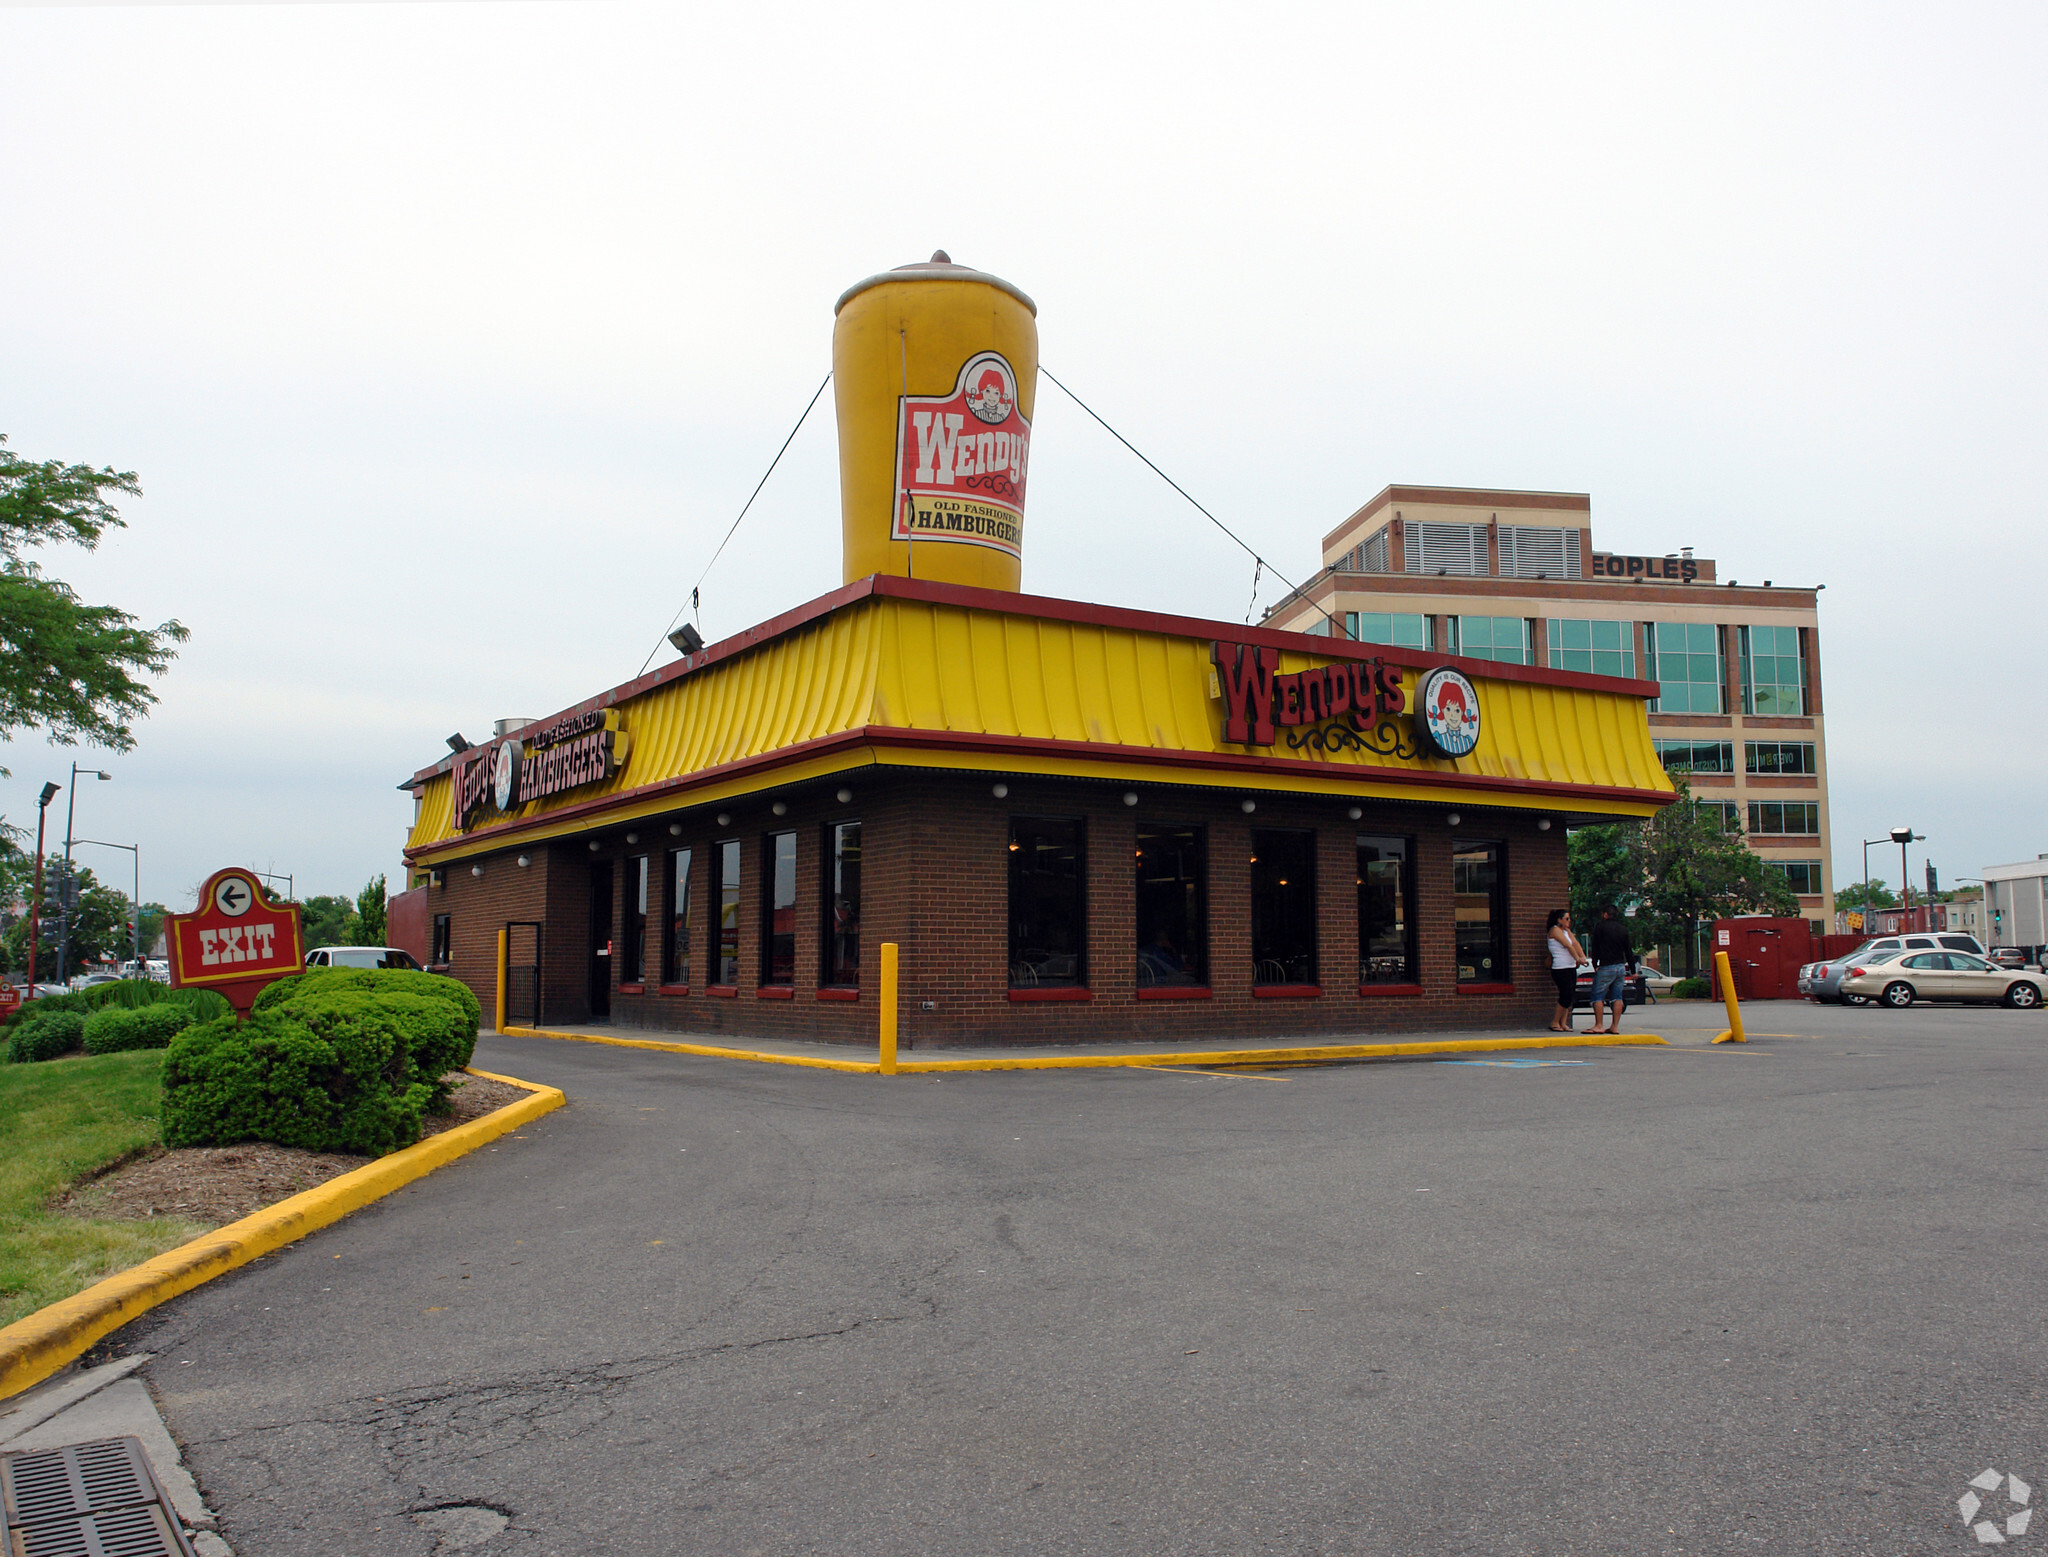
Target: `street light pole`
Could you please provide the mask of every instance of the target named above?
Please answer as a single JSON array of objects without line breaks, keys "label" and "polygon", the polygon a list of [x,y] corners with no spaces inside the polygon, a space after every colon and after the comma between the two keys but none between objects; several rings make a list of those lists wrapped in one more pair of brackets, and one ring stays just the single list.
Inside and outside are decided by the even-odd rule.
[{"label": "street light pole", "polygon": [[42,873],[44,846],[44,828],[48,806],[61,786],[47,781],[39,797],[34,892],[31,904],[28,968],[26,999],[35,999],[40,920],[42,912]]},{"label": "street light pole", "polygon": [[99,770],[82,770],[74,761],[71,765],[72,782],[67,800],[67,819],[63,875],[60,880],[59,899],[59,937],[57,982],[64,983],[67,977],[69,905],[67,899],[71,881],[71,859],[74,840],[73,829],[78,774],[82,771],[91,772],[101,781],[110,781],[113,775]]},{"label": "street light pole", "polygon": [[1907,846],[1910,841],[1924,840],[1924,835],[1916,835],[1909,826],[1891,828],[1889,835],[1891,841],[1897,842],[1901,848],[1902,898],[1903,916],[1901,922],[1902,931],[1910,926],[1910,881],[1907,875]]}]

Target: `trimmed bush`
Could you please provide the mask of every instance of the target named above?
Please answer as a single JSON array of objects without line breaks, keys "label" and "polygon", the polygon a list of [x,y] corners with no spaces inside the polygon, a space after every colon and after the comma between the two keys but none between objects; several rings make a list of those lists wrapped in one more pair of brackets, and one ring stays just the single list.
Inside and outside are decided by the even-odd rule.
[{"label": "trimmed bush", "polygon": [[474,1046],[480,1010],[473,994],[454,980],[405,970],[333,969],[289,977],[266,988],[246,1022],[216,1021],[189,1028],[171,1043],[164,1070],[163,1135],[169,1146],[222,1145],[251,1139],[320,1150],[382,1154],[418,1139],[421,1117],[446,1103],[442,1075],[467,1063]]},{"label": "trimmed bush", "polygon": [[44,1010],[39,999],[34,1010],[14,1027],[8,1046],[8,1058],[15,1063],[39,1062],[55,1059],[79,1048],[87,1018],[77,1011],[64,1009]]},{"label": "trimmed bush", "polygon": [[1679,979],[1672,987],[1671,993],[1674,998],[1707,998],[1713,993],[1710,981],[1702,976]]},{"label": "trimmed bush", "polygon": [[194,1021],[193,1013],[181,1002],[162,1001],[133,1007],[109,1005],[86,1020],[83,1032],[83,1046],[87,1054],[104,1054],[136,1049],[158,1049],[167,1047],[175,1036]]}]

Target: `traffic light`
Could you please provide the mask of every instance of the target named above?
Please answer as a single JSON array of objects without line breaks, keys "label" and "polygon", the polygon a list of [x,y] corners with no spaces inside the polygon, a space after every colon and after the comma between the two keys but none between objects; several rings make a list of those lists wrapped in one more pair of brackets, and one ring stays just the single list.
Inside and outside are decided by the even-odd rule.
[{"label": "traffic light", "polygon": [[1926,863],[1925,869],[1927,892],[1931,900],[1938,892],[1938,881],[1936,868],[1931,860]]}]

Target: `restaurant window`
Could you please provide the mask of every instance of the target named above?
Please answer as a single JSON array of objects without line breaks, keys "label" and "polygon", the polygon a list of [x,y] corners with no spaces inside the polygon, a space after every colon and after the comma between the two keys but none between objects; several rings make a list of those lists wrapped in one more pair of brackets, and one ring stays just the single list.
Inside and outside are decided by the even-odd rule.
[{"label": "restaurant window", "polygon": [[1506,944],[1507,921],[1505,887],[1504,845],[1498,842],[1461,842],[1453,848],[1453,879],[1459,983],[1504,984],[1512,981]]},{"label": "restaurant window", "polygon": [[1523,665],[1531,663],[1528,621],[1518,617],[1466,615],[1447,619],[1452,629],[1447,651],[1466,657]]},{"label": "restaurant window", "polygon": [[1138,987],[1207,986],[1205,834],[1201,826],[1141,825],[1137,829],[1135,852],[1136,979]]},{"label": "restaurant window", "polygon": [[1415,937],[1412,842],[1407,838],[1360,835],[1356,838],[1357,889],[1359,933],[1359,983],[1364,984],[1410,984],[1419,982]]},{"label": "restaurant window", "polygon": [[687,987],[691,981],[690,901],[692,849],[670,850],[668,856],[666,917],[668,928],[664,950],[663,984]]},{"label": "restaurant window", "polygon": [[1008,851],[1010,987],[1079,987],[1085,985],[1085,823],[1079,818],[1011,817]]},{"label": "restaurant window", "polygon": [[1744,713],[1762,716],[1799,716],[1805,714],[1805,668],[1800,629],[1796,627],[1745,626],[1738,629]]},{"label": "restaurant window", "polygon": [[1733,773],[1732,742],[1653,739],[1653,746],[1667,772],[1722,774]]},{"label": "restaurant window", "polygon": [[1773,775],[1817,775],[1816,744],[1808,742],[1746,742],[1746,768],[1749,773]]},{"label": "restaurant window", "polygon": [[1724,671],[1718,629],[1710,623],[1646,623],[1646,640],[1650,658],[1646,678],[1660,682],[1659,694],[1650,707],[1650,712],[1723,714]]},{"label": "restaurant window", "polygon": [[1748,805],[1749,821],[1748,831],[1753,835],[1819,835],[1819,805],[1814,803],[1790,803],[1750,801]]},{"label": "restaurant window", "polygon": [[1257,828],[1251,834],[1252,949],[1255,985],[1314,985],[1318,982],[1314,832]]},{"label": "restaurant window", "polygon": [[737,838],[719,843],[713,858],[716,869],[712,886],[712,897],[717,906],[717,938],[714,983],[730,988],[737,985],[739,961],[739,930],[741,843]]},{"label": "restaurant window", "polygon": [[822,936],[824,955],[822,982],[826,987],[855,988],[859,987],[862,837],[862,824],[856,820],[826,827],[826,871]]},{"label": "restaurant window", "polygon": [[794,984],[795,961],[796,833],[785,832],[767,835],[763,848],[760,984],[775,986]]},{"label": "restaurant window", "polygon": [[451,947],[452,935],[451,916],[447,914],[434,915],[432,929],[432,950],[429,959],[431,963],[445,965],[451,961]]},{"label": "restaurant window", "polygon": [[623,953],[620,963],[620,982],[628,984],[644,983],[646,942],[651,859],[647,856],[636,856],[626,860],[626,906]]},{"label": "restaurant window", "polygon": [[1822,862],[1818,860],[1791,860],[1765,859],[1764,864],[1782,874],[1790,891],[1799,896],[1820,896]]},{"label": "restaurant window", "polygon": [[1429,648],[1427,616],[1419,613],[1393,613],[1347,612],[1345,618],[1347,633],[1355,640],[1367,643],[1423,649]]},{"label": "restaurant window", "polygon": [[1595,619],[1550,619],[1547,624],[1546,639],[1548,662],[1551,668],[1630,678],[1635,677],[1634,628],[1632,622]]}]

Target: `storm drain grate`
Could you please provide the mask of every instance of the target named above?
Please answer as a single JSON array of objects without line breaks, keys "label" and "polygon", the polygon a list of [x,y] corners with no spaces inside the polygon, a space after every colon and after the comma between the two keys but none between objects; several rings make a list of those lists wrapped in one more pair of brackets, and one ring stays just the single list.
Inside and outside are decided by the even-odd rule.
[{"label": "storm drain grate", "polygon": [[0,1454],[0,1502],[4,1502],[9,1557],[194,1557],[137,1438],[125,1437],[56,1448]]}]

